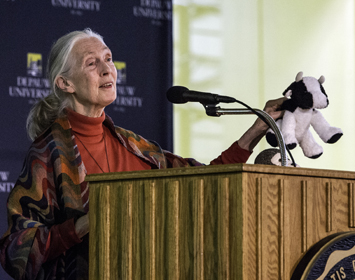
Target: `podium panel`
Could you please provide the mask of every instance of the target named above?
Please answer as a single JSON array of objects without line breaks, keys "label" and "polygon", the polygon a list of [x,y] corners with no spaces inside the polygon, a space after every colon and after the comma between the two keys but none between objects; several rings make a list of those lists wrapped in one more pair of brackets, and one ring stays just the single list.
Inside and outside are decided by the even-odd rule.
[{"label": "podium panel", "polygon": [[319,240],[334,233],[355,230],[355,173],[340,171],[242,164],[227,165],[99,174],[88,175],[86,179],[90,184],[90,232],[89,269],[90,279],[265,279],[290,279],[299,261],[308,249]]}]

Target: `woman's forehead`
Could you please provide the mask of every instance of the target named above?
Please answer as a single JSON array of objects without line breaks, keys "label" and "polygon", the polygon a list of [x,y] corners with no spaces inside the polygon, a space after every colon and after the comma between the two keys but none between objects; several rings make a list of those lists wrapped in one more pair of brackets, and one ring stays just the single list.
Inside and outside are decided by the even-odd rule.
[{"label": "woman's forehead", "polygon": [[73,48],[73,52],[78,58],[82,58],[92,54],[98,53],[106,51],[110,51],[110,50],[102,41],[97,38],[93,37],[89,37],[91,38],[84,38],[75,43],[74,47]]}]

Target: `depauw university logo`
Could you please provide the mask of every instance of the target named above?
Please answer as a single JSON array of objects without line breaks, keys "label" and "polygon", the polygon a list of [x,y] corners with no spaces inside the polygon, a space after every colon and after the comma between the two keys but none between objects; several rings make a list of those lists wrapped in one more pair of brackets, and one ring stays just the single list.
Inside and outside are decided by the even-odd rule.
[{"label": "depauw university logo", "polygon": [[37,77],[42,76],[42,55],[37,53],[28,53],[27,56],[27,73],[30,77],[31,76]]},{"label": "depauw university logo", "polygon": [[127,80],[126,68],[126,64],[125,62],[115,61],[114,60],[114,64],[116,68],[117,72],[117,79],[116,83],[119,84],[125,84]]}]

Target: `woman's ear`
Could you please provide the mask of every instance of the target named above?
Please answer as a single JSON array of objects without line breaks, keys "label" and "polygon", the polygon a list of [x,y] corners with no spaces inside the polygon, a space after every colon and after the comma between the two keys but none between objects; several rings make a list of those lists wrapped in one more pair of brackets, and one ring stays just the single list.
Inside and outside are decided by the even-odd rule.
[{"label": "woman's ear", "polygon": [[74,93],[75,91],[73,84],[71,82],[60,76],[60,77],[57,78],[56,82],[56,86],[62,90],[62,91],[70,93]]}]

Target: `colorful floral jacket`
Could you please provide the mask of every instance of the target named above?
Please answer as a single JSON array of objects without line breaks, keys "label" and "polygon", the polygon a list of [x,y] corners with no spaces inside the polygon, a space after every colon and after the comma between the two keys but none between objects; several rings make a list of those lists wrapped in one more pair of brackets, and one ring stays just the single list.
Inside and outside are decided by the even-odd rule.
[{"label": "colorful floral jacket", "polygon": [[[34,141],[28,152],[20,175],[8,199],[8,229],[0,241],[0,261],[5,270],[16,279],[88,279],[88,234],[81,240],[75,234],[75,220],[89,212],[89,192],[88,185],[84,180],[87,172],[76,145],[76,141],[67,118],[63,117],[58,119],[42,134]],[[162,168],[202,165],[193,159],[185,159],[163,150],[156,144],[148,141],[132,132],[115,126],[107,115],[104,124],[117,134],[117,138],[129,151],[151,164],[152,168]]]}]

